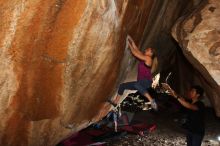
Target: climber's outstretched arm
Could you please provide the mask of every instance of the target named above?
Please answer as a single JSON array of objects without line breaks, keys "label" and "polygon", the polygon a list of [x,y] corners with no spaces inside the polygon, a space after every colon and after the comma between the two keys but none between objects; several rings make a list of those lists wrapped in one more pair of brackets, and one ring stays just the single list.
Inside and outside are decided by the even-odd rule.
[{"label": "climber's outstretched arm", "polygon": [[[144,52],[143,54],[136,45],[134,41],[131,37],[128,37],[128,44],[131,51],[134,56],[139,59],[146,62],[147,58],[145,54],[144,56]],[[151,66],[151,64],[148,65]]]}]

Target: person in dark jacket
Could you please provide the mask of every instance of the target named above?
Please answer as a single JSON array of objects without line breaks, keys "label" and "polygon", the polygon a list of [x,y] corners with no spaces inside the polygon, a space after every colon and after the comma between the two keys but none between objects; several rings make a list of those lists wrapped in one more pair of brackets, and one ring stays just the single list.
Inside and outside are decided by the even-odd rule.
[{"label": "person in dark jacket", "polygon": [[187,102],[184,98],[179,95],[172,89],[170,87],[168,84],[162,83],[163,87],[169,91],[170,95],[171,95],[177,99],[181,105],[188,109],[188,114],[187,112],[188,117],[188,121],[186,126],[187,130],[186,141],[187,139],[187,146],[201,146],[202,141],[205,133],[205,126],[204,122],[205,108],[204,103],[200,100],[203,95],[204,90],[203,89],[203,88],[197,85],[192,86],[189,92],[189,95],[188,95],[191,100],[191,102]]}]

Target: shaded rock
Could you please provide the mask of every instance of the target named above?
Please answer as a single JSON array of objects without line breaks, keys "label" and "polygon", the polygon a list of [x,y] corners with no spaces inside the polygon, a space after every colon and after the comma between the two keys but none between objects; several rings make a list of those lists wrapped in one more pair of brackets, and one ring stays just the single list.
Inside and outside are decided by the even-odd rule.
[{"label": "shaded rock", "polygon": [[195,69],[199,71],[199,74],[195,74],[194,82],[200,82],[204,88],[214,107],[218,116],[220,116],[220,67],[220,52],[219,54],[220,46],[220,30],[219,26],[220,20],[219,22],[220,16],[220,2],[216,0],[208,0],[202,2],[198,8],[190,14],[183,17],[179,19],[173,28],[172,34],[177,41],[180,45],[184,54],[189,61],[194,67]]}]

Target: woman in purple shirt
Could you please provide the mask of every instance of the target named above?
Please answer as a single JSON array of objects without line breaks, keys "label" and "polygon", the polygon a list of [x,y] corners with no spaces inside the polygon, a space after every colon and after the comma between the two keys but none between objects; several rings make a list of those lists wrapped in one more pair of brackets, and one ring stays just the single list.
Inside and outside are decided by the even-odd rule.
[{"label": "woman in purple shirt", "polygon": [[153,60],[155,56],[154,49],[150,48],[146,48],[144,52],[141,52],[135,44],[133,40],[129,36],[128,40],[128,44],[132,54],[140,61],[138,65],[138,70],[137,81],[129,82],[124,83],[120,84],[117,96],[115,100],[116,104],[117,102],[123,94],[125,89],[132,90],[137,90],[151,102],[151,105],[154,110],[157,110],[158,108],[157,103],[156,105],[155,99],[152,98],[148,92],[148,88],[150,88],[152,84],[152,78],[151,69],[153,62]]}]

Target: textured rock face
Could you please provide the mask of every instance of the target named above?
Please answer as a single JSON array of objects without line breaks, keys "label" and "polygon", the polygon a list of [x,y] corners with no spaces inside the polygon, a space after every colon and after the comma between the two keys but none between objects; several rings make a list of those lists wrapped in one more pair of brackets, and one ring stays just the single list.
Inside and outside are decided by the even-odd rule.
[{"label": "textured rock face", "polygon": [[104,116],[109,109],[104,102],[112,93],[119,75],[123,75],[127,66],[126,60],[124,69],[119,67],[123,57],[126,57],[125,44],[125,38],[127,33],[131,33],[136,39],[142,37],[152,2],[138,1],[117,1],[111,0],[107,1],[103,0],[98,1],[84,0],[60,0],[56,1],[46,0],[33,0],[29,1],[21,0],[11,0],[9,1],[0,1],[0,15],[1,19],[0,26],[0,67],[1,71],[0,76],[0,115],[1,119],[0,124],[0,145],[9,146],[27,146],[54,145],[73,132],[87,126],[92,122],[97,120]]},{"label": "textured rock face", "polygon": [[186,57],[200,73],[196,76],[198,81],[198,77],[202,85],[205,87],[207,95],[211,100],[212,104],[215,108],[217,116],[220,116],[220,57],[220,26],[219,28],[220,22],[220,1],[216,0],[209,0],[203,2],[193,13],[178,20],[173,29],[173,36],[179,43],[182,48],[183,52]]}]

